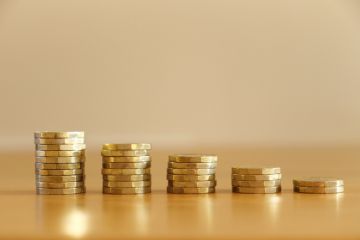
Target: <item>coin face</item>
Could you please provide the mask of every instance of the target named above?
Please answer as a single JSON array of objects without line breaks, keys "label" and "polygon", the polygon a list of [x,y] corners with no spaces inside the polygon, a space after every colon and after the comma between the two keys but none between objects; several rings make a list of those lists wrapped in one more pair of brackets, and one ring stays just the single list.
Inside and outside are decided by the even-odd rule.
[{"label": "coin face", "polygon": [[187,175],[206,175],[215,174],[216,170],[217,169],[178,169],[168,168],[167,171],[168,174],[172,174]]},{"label": "coin face", "polygon": [[36,188],[36,190],[37,194],[54,195],[63,195],[74,194],[85,193],[85,187],[81,187],[77,188],[71,188],[59,189],[41,188]]},{"label": "coin face", "polygon": [[340,193],[344,192],[344,186],[328,187],[308,187],[294,186],[294,192],[302,193],[317,194],[327,194],[336,193]]},{"label": "coin face", "polygon": [[86,145],[85,144],[81,144],[65,145],[48,145],[36,144],[36,150],[45,151],[78,151],[86,149]]},{"label": "coin face", "polygon": [[35,177],[36,181],[41,182],[49,182],[56,183],[69,182],[73,182],[84,181],[85,180],[85,176],[84,175],[80,175],[62,176],[48,176],[36,175]]},{"label": "coin face", "polygon": [[151,185],[151,181],[134,181],[122,182],[108,181],[104,181],[103,184],[104,187],[117,188],[126,188],[143,187],[150,187]]},{"label": "coin face", "polygon": [[150,168],[140,169],[107,169],[103,168],[102,170],[102,174],[107,175],[131,175],[142,174],[140,175],[146,174],[150,174],[151,172]]},{"label": "coin face", "polygon": [[106,150],[141,150],[139,149],[146,150],[150,150],[151,148],[151,144],[145,143],[131,143],[129,144],[103,144],[103,149]]},{"label": "coin face", "polygon": [[281,174],[276,174],[258,175],[246,175],[236,174],[232,174],[232,180],[243,181],[250,181],[254,180],[258,181],[259,180],[263,181],[266,180],[266,181],[271,180],[280,180],[281,178]]},{"label": "coin face", "polygon": [[148,150],[122,150],[124,151],[116,150],[101,150],[102,156],[131,156],[145,156],[150,155],[150,151]]},{"label": "coin face", "polygon": [[151,175],[149,174],[138,174],[136,175],[103,175],[103,180],[106,181],[121,181],[125,182],[136,181],[150,181],[151,179]]},{"label": "coin face", "polygon": [[176,181],[168,181],[168,186],[172,187],[189,188],[204,188],[215,187],[216,185],[216,181],[191,181],[193,182],[187,181],[182,182]]},{"label": "coin face", "polygon": [[235,193],[239,193],[256,194],[264,194],[273,193],[277,193],[281,192],[281,186],[277,186],[275,187],[232,187],[232,191]]},{"label": "coin face", "polygon": [[61,138],[63,139],[57,138],[52,138],[54,139],[48,138],[35,138],[34,142],[36,143],[34,144],[49,145],[57,145],[74,144],[84,144],[85,142],[84,138]]},{"label": "coin face", "polygon": [[84,164],[80,163],[61,164],[55,164],[39,163],[35,163],[35,169],[52,170],[64,170],[79,169],[84,167]]},{"label": "coin face", "polygon": [[51,157],[79,157],[84,156],[85,152],[86,151],[82,150],[80,151],[37,151],[35,152],[37,157],[42,157],[46,156]]},{"label": "coin face", "polygon": [[167,174],[167,180],[174,181],[213,181],[216,179],[215,174],[205,175],[181,175]]},{"label": "coin face", "polygon": [[117,188],[103,187],[103,193],[108,194],[141,194],[150,193],[151,191],[151,187],[143,187],[125,188]]},{"label": "coin face", "polygon": [[298,178],[293,180],[293,184],[296,186],[311,187],[331,187],[342,186],[345,184],[344,183],[343,179],[336,178],[322,177],[310,177],[308,178]]},{"label": "coin face", "polygon": [[198,194],[213,193],[215,192],[215,188],[213,187],[203,187],[191,188],[183,187],[185,188],[179,187],[172,187],[168,186],[167,188],[167,192],[169,193],[180,194]]},{"label": "coin face", "polygon": [[82,187],[84,186],[84,182],[80,181],[82,182],[61,182],[63,183],[55,182],[36,182],[36,187],[39,188],[45,188],[56,189],[73,188],[77,188]]},{"label": "coin face", "polygon": [[281,169],[278,167],[241,167],[238,168],[232,168],[232,174],[253,175],[272,174],[277,174],[281,173]]},{"label": "coin face", "polygon": [[48,176],[58,176],[75,175],[80,175],[84,173],[84,170],[82,169],[63,170],[43,170],[35,169],[35,174],[39,175]]},{"label": "coin face", "polygon": [[67,132],[55,132],[45,131],[43,132],[35,132],[34,134],[34,138],[54,138],[52,139],[61,138],[84,138],[85,135],[84,132],[77,131]]},{"label": "coin face", "polygon": [[271,187],[280,186],[281,184],[281,180],[277,180],[261,181],[262,180],[254,181],[242,181],[232,180],[232,186],[237,187]]},{"label": "coin face", "polygon": [[145,156],[127,157],[123,157],[119,156],[121,157],[102,157],[103,163],[126,163],[143,162],[147,162],[151,161],[151,157],[149,156]]},{"label": "coin face", "polygon": [[174,155],[170,155],[169,157],[169,161],[171,162],[194,163],[216,163],[218,158],[216,155],[202,154],[178,154]]},{"label": "coin face", "polygon": [[149,161],[147,162],[129,163],[103,163],[103,168],[123,169],[127,169],[144,168],[150,168],[151,166],[151,162]]},{"label": "coin face", "polygon": [[183,163],[173,162],[169,162],[168,164],[168,168],[183,169],[203,169],[216,168],[217,164],[218,163]]},{"label": "coin face", "polygon": [[70,163],[80,163],[85,162],[85,156],[82,156],[78,157],[36,157],[35,160],[36,163],[53,163],[57,164]]}]

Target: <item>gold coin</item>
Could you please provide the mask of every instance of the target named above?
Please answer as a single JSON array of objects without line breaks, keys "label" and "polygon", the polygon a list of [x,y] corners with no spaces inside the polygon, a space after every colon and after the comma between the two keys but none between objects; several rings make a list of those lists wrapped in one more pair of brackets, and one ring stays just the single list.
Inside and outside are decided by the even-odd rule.
[{"label": "gold coin", "polygon": [[218,163],[184,163],[172,162],[168,162],[168,168],[181,169],[205,169],[216,168],[217,164]]},{"label": "gold coin", "polygon": [[151,157],[149,156],[137,156],[135,157],[102,157],[103,163],[125,163],[142,162],[147,162],[151,161]]},{"label": "gold coin", "polygon": [[115,188],[103,187],[103,193],[108,194],[141,194],[150,193],[151,191],[151,187],[145,187],[123,188]]},{"label": "gold coin", "polygon": [[277,174],[259,175],[246,175],[236,174],[232,174],[232,180],[249,181],[253,181],[253,180],[257,181],[259,180],[263,181],[276,180],[280,180],[281,178],[281,174]]},{"label": "gold coin", "polygon": [[276,186],[278,187],[232,187],[232,191],[235,193],[239,193],[256,194],[262,194],[277,193],[281,192],[281,186]]},{"label": "gold coin", "polygon": [[87,149],[85,144],[81,144],[65,145],[46,145],[36,144],[36,150],[47,151],[60,151],[78,151]]},{"label": "gold coin", "polygon": [[78,182],[86,180],[84,175],[80,175],[62,176],[48,176],[36,175],[36,181],[41,182],[50,182],[55,183],[72,182]]},{"label": "gold coin", "polygon": [[208,155],[190,154],[178,154],[176,155],[170,155],[169,157],[169,161],[172,162],[193,163],[216,163],[217,161],[217,156],[215,155]]},{"label": "gold coin", "polygon": [[273,174],[277,174],[281,173],[281,169],[278,167],[245,167],[247,168],[242,167],[240,168],[232,168],[232,174],[252,175]]},{"label": "gold coin", "polygon": [[232,186],[235,187],[271,187],[280,186],[281,184],[281,180],[276,180],[260,181],[262,180],[254,181],[242,181],[232,180]]},{"label": "gold coin", "polygon": [[85,142],[84,138],[65,138],[59,139],[61,138],[56,139],[46,138],[35,138],[34,142],[35,144],[52,145],[58,145],[75,144],[84,144]]},{"label": "gold coin", "polygon": [[84,167],[84,164],[80,163],[61,164],[53,164],[39,163],[35,163],[35,169],[52,170],[64,170],[79,169]]},{"label": "gold coin", "polygon": [[294,192],[304,193],[319,194],[325,194],[336,193],[340,193],[344,192],[344,186],[328,187],[306,187],[294,186]]},{"label": "gold coin", "polygon": [[51,157],[78,157],[83,156],[85,155],[85,151],[83,150],[79,151],[36,151],[36,156],[39,157],[46,157],[44,156]]},{"label": "gold coin", "polygon": [[51,132],[45,131],[43,132],[35,132],[34,134],[34,138],[51,138],[55,139],[60,138],[84,138],[85,135],[84,132],[75,131],[69,132]]},{"label": "gold coin", "polygon": [[138,149],[150,150],[151,148],[151,144],[145,143],[134,143],[130,144],[103,144],[103,149],[106,150],[140,150]]},{"label": "gold coin", "polygon": [[195,181],[191,182],[187,181],[182,182],[176,181],[168,181],[168,186],[172,187],[189,188],[204,188],[215,187],[217,183],[215,182],[217,181]]},{"label": "gold coin", "polygon": [[57,183],[49,182],[36,182],[36,187],[39,188],[45,188],[56,189],[73,188],[77,188],[82,187],[84,186],[84,182],[61,182],[63,183],[55,182]]},{"label": "gold coin", "polygon": [[150,187],[151,185],[151,181],[136,181],[122,182],[108,181],[104,181],[103,184],[104,187],[119,188],[126,188],[143,187]]},{"label": "gold coin", "polygon": [[113,182],[119,181],[123,182],[138,181],[150,181],[151,179],[151,175],[149,174],[139,174],[137,175],[103,175],[103,180],[106,181],[115,181]]},{"label": "gold coin", "polygon": [[76,175],[80,175],[84,173],[84,170],[82,169],[63,170],[43,170],[35,169],[35,174],[39,175],[48,176],[59,176]]},{"label": "gold coin", "polygon": [[167,176],[167,180],[172,181],[182,181],[180,182],[187,181],[191,181],[189,182],[198,181],[213,181],[216,179],[215,174],[205,175],[178,175],[168,174]]},{"label": "gold coin", "polygon": [[151,172],[150,168],[138,169],[107,169],[103,168],[102,170],[102,174],[107,175],[133,175],[142,174],[140,175],[146,174],[150,174]]},{"label": "gold coin", "polygon": [[151,167],[151,162],[140,162],[138,163],[103,163],[103,168],[123,169],[124,169],[147,168]]},{"label": "gold coin", "polygon": [[181,194],[200,194],[209,193],[213,193],[215,192],[215,188],[213,187],[189,187],[191,188],[184,187],[186,188],[180,187],[169,187],[168,185],[167,190],[168,193]]},{"label": "gold coin", "polygon": [[295,179],[294,178],[293,183],[295,186],[312,187],[331,187],[342,186],[344,185],[344,181],[343,180],[338,178],[318,177],[312,177],[308,178],[301,178]]},{"label": "gold coin", "polygon": [[80,156],[82,157],[36,157],[35,160],[36,163],[48,163],[59,164],[76,163],[80,163],[85,162],[86,159],[85,156]]},{"label": "gold coin", "polygon": [[102,156],[127,156],[131,157],[136,156],[146,156],[150,155],[150,151],[148,150],[122,150],[124,151],[118,150],[101,150]]},{"label": "gold coin", "polygon": [[85,187],[81,187],[77,188],[69,188],[59,189],[41,188],[36,188],[36,190],[37,194],[54,195],[63,195],[72,194],[85,193]]},{"label": "gold coin", "polygon": [[178,169],[168,168],[167,171],[168,175],[169,174],[189,175],[206,175],[215,174],[216,170],[217,169]]}]

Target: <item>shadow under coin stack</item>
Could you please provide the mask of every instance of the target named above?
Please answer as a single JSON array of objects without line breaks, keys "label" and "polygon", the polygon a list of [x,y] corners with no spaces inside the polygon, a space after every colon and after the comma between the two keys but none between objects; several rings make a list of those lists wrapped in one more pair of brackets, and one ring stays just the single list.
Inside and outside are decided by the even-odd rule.
[{"label": "shadow under coin stack", "polygon": [[103,193],[108,194],[143,194],[151,192],[151,159],[150,155],[151,145],[143,143],[141,144],[104,144],[102,150],[103,170],[102,168],[103,180]]},{"label": "shadow under coin stack", "polygon": [[270,193],[277,193],[281,192],[281,169],[278,167],[243,167],[239,168],[232,168],[232,192],[237,193],[255,194],[257,193],[261,194]]},{"label": "shadow under coin stack", "polygon": [[167,175],[168,184],[167,191],[168,193],[181,194],[195,194],[214,193],[216,185],[216,177],[215,177],[217,162],[217,155],[170,155],[168,164]]},{"label": "shadow under coin stack", "polygon": [[344,191],[344,182],[342,179],[334,178],[315,177],[311,177],[309,178],[304,178],[294,179],[293,182],[294,188],[294,192],[302,193],[317,194],[339,193],[345,192]]},{"label": "shadow under coin stack", "polygon": [[77,194],[85,192],[85,177],[84,173],[85,151],[84,132],[34,132],[36,152],[35,170],[36,178],[36,190],[37,194],[49,194],[54,195]]}]

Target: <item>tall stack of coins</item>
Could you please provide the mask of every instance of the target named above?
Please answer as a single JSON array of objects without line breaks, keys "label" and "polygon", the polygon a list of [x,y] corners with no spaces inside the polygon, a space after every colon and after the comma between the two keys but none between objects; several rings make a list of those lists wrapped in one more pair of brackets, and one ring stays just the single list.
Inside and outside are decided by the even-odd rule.
[{"label": "tall stack of coins", "polygon": [[151,192],[151,159],[150,155],[151,145],[146,143],[135,143],[131,144],[104,144],[102,150],[103,170],[102,168],[103,180],[103,193],[108,194],[142,194]]},{"label": "tall stack of coins", "polygon": [[242,167],[238,168],[232,168],[232,191],[235,193],[276,193],[281,192],[281,169],[278,167]]},{"label": "tall stack of coins", "polygon": [[84,132],[35,132],[34,134],[36,151],[35,171],[36,179],[36,190],[37,194],[76,194],[85,192],[85,174],[84,176],[85,149]]},{"label": "tall stack of coins", "polygon": [[342,179],[334,178],[315,177],[311,177],[309,178],[304,178],[294,179],[293,182],[294,188],[294,192],[303,193],[321,194],[334,193],[340,193],[344,192],[344,182]]},{"label": "tall stack of coins", "polygon": [[216,177],[215,177],[217,162],[217,156],[213,155],[170,155],[168,164],[167,175],[168,184],[167,191],[168,193],[183,194],[190,194],[211,193],[215,193],[216,181]]}]

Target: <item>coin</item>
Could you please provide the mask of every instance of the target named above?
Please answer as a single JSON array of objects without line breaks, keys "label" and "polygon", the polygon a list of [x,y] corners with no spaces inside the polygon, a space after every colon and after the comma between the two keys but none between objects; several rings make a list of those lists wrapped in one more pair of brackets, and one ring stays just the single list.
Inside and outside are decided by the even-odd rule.
[{"label": "coin", "polygon": [[85,161],[85,156],[80,156],[82,157],[36,157],[35,160],[36,163],[53,163],[57,164],[72,163],[81,163]]},{"label": "coin", "polygon": [[46,138],[35,138],[34,143],[35,141],[35,144],[53,145],[57,145],[74,144],[84,144],[85,142],[84,138],[65,138],[59,139],[61,138],[56,139]]},{"label": "coin", "polygon": [[188,175],[186,174],[193,175],[206,175],[215,174],[216,170],[217,169],[178,169],[168,168],[167,171],[168,174],[175,174],[184,175],[182,174]]},{"label": "coin", "polygon": [[185,163],[173,162],[169,162],[168,164],[168,168],[181,169],[203,169],[216,168],[217,164],[218,163]]},{"label": "coin", "polygon": [[189,188],[202,188],[215,187],[216,185],[216,181],[195,181],[191,182],[187,181],[182,182],[178,181],[168,181],[168,186],[172,187]]},{"label": "coin", "polygon": [[63,183],[55,182],[36,182],[36,187],[39,188],[63,189],[66,188],[75,188],[82,187],[84,186],[84,182],[61,182]]},{"label": "coin", "polygon": [[102,174],[107,175],[128,175],[145,174],[149,174],[151,173],[150,168],[140,169],[107,169],[103,168],[102,170]]},{"label": "coin", "polygon": [[232,180],[232,186],[237,187],[271,187],[280,186],[281,184],[281,180],[276,180],[260,181],[262,180],[254,181],[242,181]]},{"label": "coin", "polygon": [[84,165],[82,163],[58,164],[53,164],[39,163],[35,163],[35,169],[53,170],[64,170],[68,169],[68,170],[72,169],[76,169],[83,168]]},{"label": "coin", "polygon": [[232,180],[248,181],[257,180],[265,181],[272,180],[280,180],[281,178],[281,174],[277,174],[259,175],[247,175],[233,174],[232,176]]},{"label": "coin", "polygon": [[192,187],[188,188],[176,187],[172,187],[168,186],[167,188],[167,192],[169,193],[182,194],[196,194],[209,193],[213,193],[215,192],[215,188],[213,187]]},{"label": "coin", "polygon": [[277,193],[281,192],[281,186],[276,186],[278,187],[232,187],[232,191],[235,193],[244,193],[255,194],[259,193],[260,194],[273,193]]},{"label": "coin", "polygon": [[150,193],[151,191],[151,187],[147,187],[123,188],[115,188],[103,187],[103,193],[110,194],[139,194]]},{"label": "coin", "polygon": [[55,138],[53,139],[60,138],[84,138],[84,132],[75,131],[73,132],[51,132],[46,131],[42,132],[35,132],[34,135],[35,138]]},{"label": "coin", "polygon": [[150,187],[151,185],[151,181],[138,181],[120,182],[108,181],[104,181],[103,184],[104,187],[121,188],[125,188],[132,187],[130,188],[137,187]]},{"label": "coin", "polygon": [[151,175],[149,174],[139,174],[137,175],[103,175],[103,180],[106,181],[121,181],[125,182],[136,181],[147,181],[151,180]]},{"label": "coin", "polygon": [[148,150],[126,150],[122,151],[118,150],[101,150],[102,156],[146,156],[150,154],[150,151]]},{"label": "coin", "polygon": [[47,156],[50,157],[69,157],[73,156],[76,157],[83,156],[85,153],[85,151],[83,150],[79,151],[37,151],[35,152],[37,157]]},{"label": "coin", "polygon": [[167,176],[167,180],[174,181],[214,181],[216,177],[215,178],[215,174],[207,175],[178,175],[168,174]]},{"label": "coin", "polygon": [[77,182],[86,180],[84,175],[79,175],[61,176],[48,176],[36,175],[36,181],[43,182],[61,183],[64,182]]},{"label": "coin", "polygon": [[294,186],[294,192],[304,193],[319,194],[325,194],[336,193],[340,193],[344,192],[344,186],[328,187],[306,187]]},{"label": "coin", "polygon": [[59,195],[72,194],[85,193],[85,187],[80,187],[78,188],[69,188],[59,189],[41,188],[36,188],[37,195],[38,194],[42,194],[55,195]]},{"label": "coin", "polygon": [[123,169],[127,169],[142,168],[147,168],[151,167],[151,162],[140,162],[138,163],[103,163],[103,168]]},{"label": "coin", "polygon": [[301,178],[295,179],[294,178],[293,183],[295,186],[312,187],[331,187],[342,186],[344,185],[344,181],[343,180],[338,178],[318,177],[312,177],[308,178]]},{"label": "coin", "polygon": [[281,169],[278,167],[245,167],[247,168],[242,167],[240,168],[232,168],[232,174],[252,175],[273,174],[277,174],[281,173]]},{"label": "coin", "polygon": [[141,149],[150,150],[151,148],[151,144],[145,143],[134,143],[130,144],[103,144],[103,149],[106,150],[136,150]]},{"label": "coin", "polygon": [[84,173],[84,170],[82,169],[63,170],[43,170],[35,169],[35,174],[39,175],[48,176],[58,176],[75,175],[80,175]]},{"label": "coin", "polygon": [[169,157],[169,161],[172,162],[193,163],[213,163],[217,162],[217,156],[215,155],[208,155],[190,154],[178,154],[176,155],[170,155]]},{"label": "coin", "polygon": [[102,157],[103,162],[106,163],[124,163],[141,162],[147,162],[151,161],[151,157],[149,156],[138,156],[132,157],[127,156],[129,157]]},{"label": "coin", "polygon": [[86,149],[86,145],[85,144],[81,144],[65,145],[45,145],[37,144],[36,146],[36,150],[47,151],[60,151],[58,150],[65,151],[78,151]]}]

